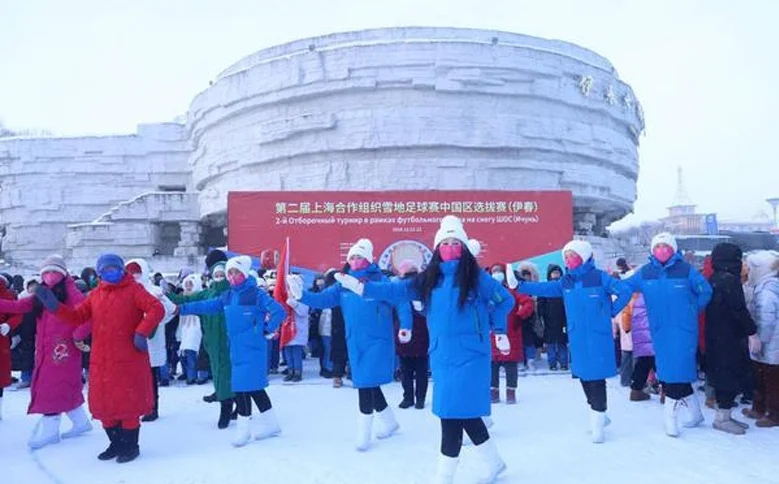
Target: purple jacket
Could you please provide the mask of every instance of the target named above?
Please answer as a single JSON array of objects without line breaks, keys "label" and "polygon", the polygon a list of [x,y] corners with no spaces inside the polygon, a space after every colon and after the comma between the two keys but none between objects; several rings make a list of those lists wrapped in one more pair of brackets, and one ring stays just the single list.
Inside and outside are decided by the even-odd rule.
[{"label": "purple jacket", "polygon": [[642,294],[638,294],[633,303],[631,326],[631,330],[633,345],[633,357],[655,356],[655,354],[652,342],[644,296]]}]

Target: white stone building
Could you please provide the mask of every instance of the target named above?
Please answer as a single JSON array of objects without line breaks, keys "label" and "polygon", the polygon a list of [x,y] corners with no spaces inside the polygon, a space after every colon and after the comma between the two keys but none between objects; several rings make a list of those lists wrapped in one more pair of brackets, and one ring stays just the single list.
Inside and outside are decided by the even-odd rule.
[{"label": "white stone building", "polygon": [[444,28],[393,28],[344,33],[301,40],[259,51],[230,66],[193,100],[184,124],[140,125],[136,135],[80,138],[0,138],[0,257],[20,269],[30,270],[44,255],[61,251],[76,266],[91,264],[98,253],[114,249],[127,256],[154,257],[156,267],[179,267],[200,254],[206,245],[223,244],[227,194],[230,190],[351,190],[424,189],[571,190],[574,196],[576,232],[599,236],[609,224],[630,212],[636,197],[639,137],[644,128],[643,112],[633,92],[604,57],[573,44],[502,32]]}]

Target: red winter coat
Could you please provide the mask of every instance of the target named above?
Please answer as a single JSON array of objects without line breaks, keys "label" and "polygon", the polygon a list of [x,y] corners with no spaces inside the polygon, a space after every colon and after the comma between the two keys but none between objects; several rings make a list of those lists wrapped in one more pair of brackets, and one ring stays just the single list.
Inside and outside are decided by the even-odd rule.
[{"label": "red winter coat", "polygon": [[[67,412],[83,404],[82,361],[82,353],[75,347],[73,337],[74,329],[69,323],[55,314],[44,309],[36,321],[35,356],[35,363],[32,376],[31,397],[28,414],[54,414]],[[31,296],[17,301],[0,301],[0,314],[4,311],[20,315],[33,311],[35,297]],[[67,276],[65,280],[67,295],[67,306],[74,307],[85,299],[71,278]]]},{"label": "red winter coat", "polygon": [[518,362],[523,361],[524,357],[523,340],[522,332],[523,328],[523,322],[532,315],[535,310],[535,303],[532,297],[518,293],[514,290],[508,289],[515,299],[515,306],[509,314],[507,318],[507,333],[511,347],[509,355],[504,355],[497,349],[493,333],[492,337],[492,360],[495,362]]},{"label": "red winter coat", "polygon": [[117,284],[101,283],[82,304],[73,309],[61,305],[56,314],[74,324],[79,325],[91,320],[92,343],[90,360],[88,397],[90,410],[96,419],[104,421],[131,420],[153,411],[153,397],[149,355],[136,349],[133,342],[135,332],[148,338],[163,319],[165,312],[162,304],[128,274]]},{"label": "red winter coat", "polygon": [[[6,336],[0,336],[0,388],[8,387],[11,383],[11,356],[10,343],[11,333]],[[0,324],[8,323],[12,331],[22,323],[22,315],[9,314],[0,312]],[[4,283],[0,281],[0,299],[11,300],[16,300],[16,294],[5,287]]]}]

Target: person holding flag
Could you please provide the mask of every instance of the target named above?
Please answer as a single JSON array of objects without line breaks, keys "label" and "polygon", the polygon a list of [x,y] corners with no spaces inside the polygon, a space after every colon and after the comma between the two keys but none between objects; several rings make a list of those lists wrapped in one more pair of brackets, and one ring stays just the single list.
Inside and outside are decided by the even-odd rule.
[{"label": "person holding flag", "polygon": [[309,333],[309,307],[296,299],[288,297],[288,289],[290,284],[302,287],[303,282],[299,275],[291,274],[289,260],[290,252],[290,241],[287,237],[277,270],[277,282],[273,292],[273,297],[287,309],[288,316],[282,324],[280,334],[280,343],[289,371],[283,381],[288,382],[302,382],[302,366],[304,351],[308,341]]},{"label": "person holding flag", "polygon": [[[338,284],[334,285],[319,293],[303,291],[302,283],[291,280],[289,286],[290,297],[316,309],[326,309],[338,306],[342,307],[346,328],[346,338],[354,386],[359,390],[359,415],[356,447],[357,451],[366,451],[371,444],[374,411],[380,424],[377,434],[378,439],[390,438],[400,427],[381,390],[381,385],[391,383],[394,378],[396,355],[395,357],[393,311],[397,312],[401,330],[410,333],[413,324],[410,305],[404,302],[393,304],[381,301],[364,299]],[[373,245],[369,239],[361,239],[349,249],[347,260],[348,264],[347,273],[359,281],[389,282],[374,262]],[[410,341],[410,334],[400,340]]]},{"label": "person holding flag", "polygon": [[251,438],[252,399],[261,411],[254,432],[254,439],[259,440],[279,435],[281,430],[269,397],[264,389],[268,386],[267,365],[267,347],[265,335],[274,332],[287,315],[285,309],[262,289],[257,287],[257,282],[249,273],[253,262],[248,256],[238,256],[227,261],[226,268],[230,289],[216,298],[179,305],[180,315],[204,315],[224,313],[227,327],[232,365],[232,383],[238,414],[236,435],[232,443],[237,447],[245,446]]}]

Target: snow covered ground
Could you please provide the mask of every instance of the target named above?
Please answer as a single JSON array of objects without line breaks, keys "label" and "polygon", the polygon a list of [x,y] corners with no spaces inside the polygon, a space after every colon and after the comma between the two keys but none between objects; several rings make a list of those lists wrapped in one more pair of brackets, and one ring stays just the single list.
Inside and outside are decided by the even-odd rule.
[{"label": "snow covered ground", "polygon": [[[200,398],[211,389],[207,386],[161,388],[161,419],[141,427],[141,457],[133,463],[100,462],[95,457],[108,443],[97,421],[93,433],[30,453],[25,444],[38,418],[25,415],[29,391],[6,391],[4,418],[0,423],[0,484],[112,484],[301,483],[342,484],[429,483],[435,470],[439,445],[439,421],[428,410],[396,409],[402,393],[399,383],[386,386],[385,392],[403,429],[390,440],[378,442],[365,454],[353,450],[358,396],[352,388],[332,389],[329,381],[317,378],[312,367],[302,385],[282,385],[277,376],[268,390],[283,427],[283,436],[236,449],[230,446],[233,427],[225,431],[216,430],[217,404],[205,404]],[[698,429],[685,429],[679,439],[665,437],[662,427],[662,409],[656,397],[652,402],[632,403],[616,381],[609,381],[610,425],[605,445],[589,443],[587,409],[578,383],[565,374],[522,377],[517,406],[494,405],[495,426],[490,429],[509,468],[499,483],[571,483],[690,484],[779,483],[779,429],[750,429],[745,437],[729,436],[711,429],[712,411],[706,410],[707,423]],[[474,482],[479,470],[472,447],[465,447],[456,483]],[[63,418],[63,430],[70,426]]]}]

